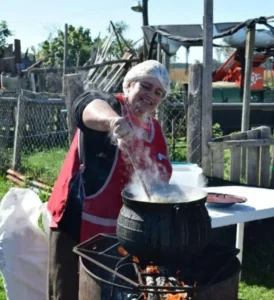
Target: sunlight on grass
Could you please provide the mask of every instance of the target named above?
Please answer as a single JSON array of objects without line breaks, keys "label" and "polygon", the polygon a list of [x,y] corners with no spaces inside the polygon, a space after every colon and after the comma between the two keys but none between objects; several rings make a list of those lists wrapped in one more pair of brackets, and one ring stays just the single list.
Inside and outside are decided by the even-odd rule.
[{"label": "sunlight on grass", "polygon": [[239,299],[248,300],[269,300],[274,299],[274,289],[269,289],[265,287],[256,285],[248,285],[247,283],[243,282],[240,283],[239,294]]},{"label": "sunlight on grass", "polygon": [[33,179],[41,181],[47,184],[52,186],[57,178],[60,171],[62,165],[67,153],[67,149],[50,149],[52,150],[38,152],[31,155],[23,156],[22,161],[21,172],[25,175]]}]

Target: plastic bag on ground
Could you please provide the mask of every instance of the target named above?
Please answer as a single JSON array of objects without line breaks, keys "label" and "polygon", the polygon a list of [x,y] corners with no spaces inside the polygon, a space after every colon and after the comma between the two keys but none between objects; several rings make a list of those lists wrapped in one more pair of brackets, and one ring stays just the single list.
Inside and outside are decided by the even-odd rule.
[{"label": "plastic bag on ground", "polygon": [[39,228],[38,222],[41,212],[45,207],[42,203],[38,195],[30,189],[16,188],[11,188],[1,201],[0,206],[0,271],[3,277],[6,294],[8,300],[42,300],[46,299],[46,280],[47,270],[48,248],[47,234]]}]

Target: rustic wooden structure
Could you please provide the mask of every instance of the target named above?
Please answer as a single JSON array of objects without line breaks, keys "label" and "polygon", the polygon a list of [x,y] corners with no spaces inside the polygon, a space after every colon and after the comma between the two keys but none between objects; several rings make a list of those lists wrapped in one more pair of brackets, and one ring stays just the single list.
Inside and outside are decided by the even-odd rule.
[{"label": "rustic wooden structure", "polygon": [[133,57],[133,53],[125,53],[119,61],[115,61],[111,64],[106,64],[103,62],[98,65],[90,66],[90,68],[85,85],[92,86],[104,91],[109,92],[113,89],[115,92],[116,87],[120,84],[124,77],[127,72],[131,62],[136,62]]},{"label": "rustic wooden structure", "polygon": [[[230,159],[229,180],[233,182],[244,182],[248,185],[266,187],[270,187],[270,176],[272,176],[272,172],[270,172],[271,156],[271,146],[274,145],[274,140],[272,137],[270,127],[263,126],[254,129],[221,137],[222,138],[213,139],[209,144],[211,150],[212,160],[211,175],[215,177],[224,178],[225,162],[225,155],[229,150]],[[241,178],[241,153],[244,148],[247,152],[246,161],[246,178]]]}]

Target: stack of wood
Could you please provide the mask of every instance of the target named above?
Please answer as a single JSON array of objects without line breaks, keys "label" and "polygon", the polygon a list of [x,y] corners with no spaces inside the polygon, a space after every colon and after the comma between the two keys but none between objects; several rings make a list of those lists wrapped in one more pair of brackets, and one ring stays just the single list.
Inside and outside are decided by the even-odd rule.
[{"label": "stack of wood", "polygon": [[[131,46],[127,44],[122,35],[118,31],[112,22],[111,23],[113,29],[108,37],[100,49],[96,49],[93,53],[88,63],[90,64],[90,69],[85,80],[84,85],[85,89],[96,88],[108,92],[115,92],[118,90],[123,78],[132,64],[139,62],[135,50]],[[121,59],[113,62],[109,61],[109,51],[113,42],[116,39],[120,48]],[[126,53],[123,49],[121,45],[121,39],[126,46],[127,50]],[[108,64],[104,64],[108,62]],[[93,62],[93,66],[91,65]]]},{"label": "stack of wood", "polygon": [[41,191],[45,192],[50,193],[52,192],[52,188],[49,186],[41,182],[27,177],[18,172],[11,169],[7,169],[9,170],[6,170],[6,178],[11,181],[11,182],[17,186],[21,187],[25,187],[27,186],[32,188],[37,191]]}]

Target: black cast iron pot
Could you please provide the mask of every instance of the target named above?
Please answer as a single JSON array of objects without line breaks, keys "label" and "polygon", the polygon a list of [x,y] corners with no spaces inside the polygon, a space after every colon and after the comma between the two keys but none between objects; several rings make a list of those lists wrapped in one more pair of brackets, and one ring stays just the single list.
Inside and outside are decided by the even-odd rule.
[{"label": "black cast iron pot", "polygon": [[[205,205],[207,194],[204,190],[188,187],[183,187],[185,194],[181,201],[175,203],[151,202],[141,201],[135,198],[128,188],[122,190],[122,196],[123,204],[117,222],[117,236],[120,243],[128,252],[137,257],[143,262],[153,262],[158,264],[167,263],[178,263],[182,264],[188,262],[196,255],[200,254],[209,241],[211,230],[211,220]],[[169,189],[164,188],[165,193],[171,195],[168,191],[174,191],[177,186],[168,185]],[[163,188],[160,186],[155,186],[155,191]]]}]

